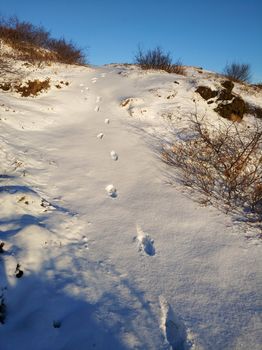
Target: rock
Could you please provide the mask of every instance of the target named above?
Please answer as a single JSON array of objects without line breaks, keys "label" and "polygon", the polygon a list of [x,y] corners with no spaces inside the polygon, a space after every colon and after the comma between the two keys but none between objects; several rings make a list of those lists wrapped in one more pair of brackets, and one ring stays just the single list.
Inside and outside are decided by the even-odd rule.
[{"label": "rock", "polygon": [[218,114],[227,119],[233,120],[242,119],[244,114],[246,111],[246,105],[243,99],[239,97],[234,97],[232,101],[232,102],[226,104],[222,103],[219,104],[218,107],[214,109]]},{"label": "rock", "polygon": [[198,92],[201,96],[203,98],[206,100],[208,100],[217,96],[218,95],[218,91],[214,91],[209,88],[210,87],[202,86],[198,86],[198,89],[197,87],[196,92]]},{"label": "rock", "polygon": [[22,270],[18,270],[16,273],[16,278],[21,278],[23,275],[23,271]]},{"label": "rock", "polygon": [[222,100],[223,101],[228,100],[232,100],[234,97],[235,96],[231,93],[232,92],[226,89],[222,89],[219,93],[219,95],[218,100]]},{"label": "rock", "polygon": [[226,80],[221,83],[221,86],[225,89],[220,90],[218,100],[232,100],[235,96],[236,95],[232,94],[232,91],[234,87],[234,83],[230,80]]},{"label": "rock", "polygon": [[224,87],[227,91],[231,93],[234,87],[234,83],[230,80],[227,80],[221,83],[222,87]]},{"label": "rock", "polygon": [[4,247],[5,243],[3,242],[1,242],[0,245],[0,253],[4,253]]},{"label": "rock", "polygon": [[15,276],[18,278],[21,278],[22,277],[24,273],[20,268],[20,264],[17,264],[15,272]]},{"label": "rock", "polygon": [[4,91],[9,91],[11,88],[11,83],[6,82],[1,84],[0,85],[0,89],[2,89]]},{"label": "rock", "polygon": [[0,323],[3,324],[5,323],[6,313],[6,307],[3,296],[1,294],[0,299]]}]

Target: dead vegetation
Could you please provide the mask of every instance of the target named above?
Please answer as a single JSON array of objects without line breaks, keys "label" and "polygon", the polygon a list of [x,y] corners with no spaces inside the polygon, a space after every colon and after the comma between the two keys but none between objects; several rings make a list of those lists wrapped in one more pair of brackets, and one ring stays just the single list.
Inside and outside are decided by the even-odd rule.
[{"label": "dead vegetation", "polygon": [[251,79],[251,72],[250,65],[248,64],[242,64],[234,62],[230,64],[227,64],[224,69],[224,75],[228,78],[234,81],[239,82],[249,83]]},{"label": "dead vegetation", "polygon": [[169,73],[174,73],[176,74],[185,75],[185,71],[184,66],[183,66],[181,61],[179,59],[176,63],[172,63],[172,59],[169,53],[164,53],[162,49],[159,47],[154,48],[156,49],[149,50],[145,52],[139,47],[137,52],[135,56],[135,64],[139,65],[143,70],[148,70],[152,69],[155,70],[163,70]]},{"label": "dead vegetation", "polygon": [[50,88],[50,79],[46,79],[42,81],[36,79],[34,80],[29,80],[24,84],[19,84],[14,86],[14,90],[18,93],[20,93],[22,97],[35,96],[37,95],[41,92],[46,91]]},{"label": "dead vegetation", "polygon": [[260,106],[249,103],[246,103],[246,112],[250,114],[259,119],[262,119],[262,108]]},{"label": "dead vegetation", "polygon": [[234,123],[215,129],[213,125],[210,129],[201,119],[201,122],[195,114],[191,121],[193,132],[193,136],[182,141],[175,141],[172,145],[163,145],[162,158],[168,165],[175,166],[178,172],[178,176],[183,184],[199,191],[209,202],[225,203],[227,210],[233,210],[239,207],[248,217],[252,216],[257,221],[262,222],[262,131],[258,124],[255,128],[241,128]]},{"label": "dead vegetation", "polygon": [[29,22],[21,21],[16,17],[12,17],[7,19],[0,18],[0,38],[12,48],[16,51],[16,58],[33,62],[48,62],[52,61],[70,64],[85,64],[85,56],[83,50],[79,48],[71,41],[67,41],[63,38],[59,39],[55,39],[51,37],[50,33],[41,26],[36,26]]},{"label": "dead vegetation", "polygon": [[50,87],[50,79],[48,78],[42,81],[41,81],[37,79],[33,80],[28,80],[27,82],[23,83],[15,83],[5,82],[1,84],[0,85],[0,89],[4,90],[5,91],[11,91],[19,93],[22,97],[35,96],[44,91],[47,91]]},{"label": "dead vegetation", "polygon": [[[8,77],[8,83],[11,83],[11,81],[20,80],[22,80],[25,76],[25,72],[20,68],[16,68],[11,60],[7,60],[2,57],[0,57],[0,78],[1,84],[4,88],[5,81]],[[6,88],[8,87],[7,85]]]}]

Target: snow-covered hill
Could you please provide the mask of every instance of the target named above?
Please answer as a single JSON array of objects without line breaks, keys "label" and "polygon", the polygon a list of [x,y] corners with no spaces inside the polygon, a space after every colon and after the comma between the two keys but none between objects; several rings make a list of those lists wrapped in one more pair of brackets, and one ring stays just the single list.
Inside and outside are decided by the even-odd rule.
[{"label": "snow-covered hill", "polygon": [[[217,350],[248,349],[257,350],[261,348],[261,245],[258,239],[247,239],[260,233],[257,227],[234,221],[231,214],[227,215],[212,206],[201,205],[190,198],[179,184],[170,184],[170,169],[159,159],[158,146],[164,140],[168,140],[174,131],[179,132],[188,129],[188,118],[197,105],[198,113],[205,114],[211,123],[218,125],[222,119],[207,102],[195,91],[198,84],[216,89],[220,86],[221,78],[209,72],[194,68],[187,68],[187,76],[181,76],[159,72],[144,72],[133,66],[113,65],[101,67],[73,67],[54,64],[41,69],[19,66],[24,72],[24,80],[50,78],[51,89],[34,97],[21,97],[18,93],[0,90],[0,200],[0,239],[4,244],[0,257],[0,321],[0,350],[24,349],[28,350],[147,349],[170,349],[177,350],[200,349]],[[261,105],[261,92],[254,89],[250,95],[241,84],[233,88],[251,103]],[[241,123],[254,123],[254,117],[246,115]]]}]

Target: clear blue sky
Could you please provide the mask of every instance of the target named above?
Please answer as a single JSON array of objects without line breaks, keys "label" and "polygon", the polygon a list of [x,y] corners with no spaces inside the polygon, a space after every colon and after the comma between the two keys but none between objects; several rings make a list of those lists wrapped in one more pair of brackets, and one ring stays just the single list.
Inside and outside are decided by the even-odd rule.
[{"label": "clear blue sky", "polygon": [[139,43],[146,49],[159,45],[166,51],[170,51],[175,61],[180,57],[185,65],[193,65],[220,72],[226,64],[234,61],[251,64],[253,81],[262,81],[262,0],[140,0],[1,0],[0,13],[5,16],[16,15],[22,20],[27,20],[37,25],[41,24],[52,33],[54,37],[64,37],[72,40],[80,46],[88,49],[88,58],[90,63],[99,65],[114,62],[132,62],[134,54]]}]

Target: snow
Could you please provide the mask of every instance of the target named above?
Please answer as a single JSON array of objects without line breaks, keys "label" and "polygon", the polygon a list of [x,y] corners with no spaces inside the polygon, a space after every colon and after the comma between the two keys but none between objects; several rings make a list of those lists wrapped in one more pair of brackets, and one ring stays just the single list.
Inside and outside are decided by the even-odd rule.
[{"label": "snow", "polygon": [[113,186],[115,185],[109,184],[111,185],[106,186],[106,188],[105,188],[107,192],[110,197],[115,198],[117,197],[117,189]]},{"label": "snow", "polygon": [[112,160],[117,161],[118,159],[118,155],[113,149],[110,153],[110,155],[112,159]]},{"label": "snow", "polygon": [[[216,77],[205,71],[199,75],[194,68],[189,68],[187,77],[159,72],[145,72],[133,67],[111,66],[90,68],[55,65],[36,71],[27,71],[28,76],[49,76],[52,82],[66,80],[70,85],[58,90],[52,87],[50,91],[35,98],[23,98],[16,94],[1,91],[0,124],[1,129],[0,148],[1,175],[0,180],[0,240],[5,242],[4,251],[0,256],[1,291],[6,307],[6,323],[0,326],[0,350],[33,349],[77,350],[88,349],[224,349],[259,349],[262,343],[260,310],[261,262],[261,241],[251,239],[258,233],[256,228],[240,222],[210,206],[202,206],[191,198],[178,184],[172,187],[169,183],[172,170],[160,161],[157,150],[159,140],[168,139],[175,128],[177,133],[188,128],[188,117],[196,108],[217,126],[221,120],[207,103],[194,93],[196,82],[203,81],[205,85],[216,86]],[[14,275],[18,263],[24,275],[19,279]],[[257,102],[260,96],[249,97]]]}]

